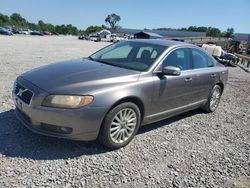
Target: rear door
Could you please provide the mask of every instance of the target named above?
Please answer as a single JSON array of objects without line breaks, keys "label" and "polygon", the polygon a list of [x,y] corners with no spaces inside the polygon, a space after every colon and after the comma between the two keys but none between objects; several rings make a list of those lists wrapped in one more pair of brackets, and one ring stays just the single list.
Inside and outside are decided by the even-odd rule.
[{"label": "rear door", "polygon": [[201,50],[196,48],[192,48],[190,49],[191,53],[192,65],[193,69],[192,71],[194,75],[195,79],[193,81],[193,88],[196,92],[195,97],[197,101],[207,99],[214,85],[216,80],[219,75],[216,72],[214,66],[214,62],[211,58],[211,57]]}]

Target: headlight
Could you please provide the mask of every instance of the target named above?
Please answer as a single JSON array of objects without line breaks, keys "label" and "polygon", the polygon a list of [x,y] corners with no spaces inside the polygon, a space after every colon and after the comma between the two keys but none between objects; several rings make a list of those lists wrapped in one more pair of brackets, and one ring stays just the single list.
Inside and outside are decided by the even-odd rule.
[{"label": "headlight", "polygon": [[83,96],[65,95],[50,95],[46,97],[42,104],[44,106],[60,108],[80,108],[89,104],[92,103],[93,99],[93,96]]}]

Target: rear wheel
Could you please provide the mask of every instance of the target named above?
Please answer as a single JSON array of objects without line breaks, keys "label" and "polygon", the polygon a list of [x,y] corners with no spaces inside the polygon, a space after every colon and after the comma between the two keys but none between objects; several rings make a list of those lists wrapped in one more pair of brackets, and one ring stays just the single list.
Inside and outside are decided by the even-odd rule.
[{"label": "rear wheel", "polygon": [[237,60],[232,60],[231,63],[232,66],[235,67],[236,67],[238,63]]},{"label": "rear wheel", "polygon": [[219,104],[222,92],[222,90],[220,86],[219,85],[215,85],[206,103],[202,108],[204,111],[211,113],[209,112],[214,112],[217,108]]},{"label": "rear wheel", "polygon": [[120,104],[115,107],[110,111],[108,113],[105,118],[99,134],[99,140],[101,143],[109,148],[114,149],[120,148],[128,144],[133,138],[137,132],[140,124],[140,111],[138,107],[133,103],[129,102],[125,102],[125,103]]}]

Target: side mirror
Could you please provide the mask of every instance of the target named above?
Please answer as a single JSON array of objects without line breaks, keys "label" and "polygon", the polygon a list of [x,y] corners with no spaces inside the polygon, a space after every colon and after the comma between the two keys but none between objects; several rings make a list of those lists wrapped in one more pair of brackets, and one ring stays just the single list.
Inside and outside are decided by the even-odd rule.
[{"label": "side mirror", "polygon": [[173,66],[165,66],[167,67],[163,67],[162,72],[162,74],[167,75],[172,75],[179,76],[181,73],[181,69],[177,67]]}]

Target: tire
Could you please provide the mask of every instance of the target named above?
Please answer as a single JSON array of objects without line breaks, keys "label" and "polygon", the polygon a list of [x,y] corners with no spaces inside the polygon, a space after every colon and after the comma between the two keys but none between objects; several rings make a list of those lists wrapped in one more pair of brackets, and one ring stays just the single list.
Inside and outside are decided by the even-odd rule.
[{"label": "tire", "polygon": [[219,104],[222,93],[222,90],[220,86],[219,85],[215,85],[206,103],[202,108],[204,111],[209,113],[214,112],[217,108]]},{"label": "tire", "polygon": [[129,102],[128,102],[123,103],[118,105],[108,112],[103,122],[98,138],[101,144],[111,149],[117,149],[126,146],[133,138],[136,134],[139,128],[141,120],[141,115],[138,106],[133,103]]},{"label": "tire", "polygon": [[233,68],[234,67],[237,67],[238,63],[237,60],[234,60],[232,63]]}]

